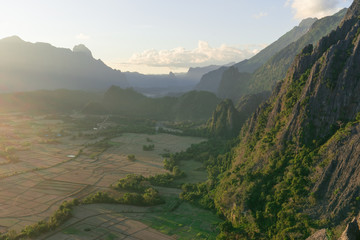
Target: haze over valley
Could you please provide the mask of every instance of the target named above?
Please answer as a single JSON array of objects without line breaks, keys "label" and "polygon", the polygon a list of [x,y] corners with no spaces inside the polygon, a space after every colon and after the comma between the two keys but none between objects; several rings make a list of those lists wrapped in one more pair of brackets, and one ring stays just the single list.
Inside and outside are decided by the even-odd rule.
[{"label": "haze over valley", "polygon": [[259,239],[360,240],[360,95],[360,0],[340,0],[226,1],[113,1],[10,1],[1,1],[0,30],[0,240],[31,239],[141,239],[145,240],[176,239]]}]

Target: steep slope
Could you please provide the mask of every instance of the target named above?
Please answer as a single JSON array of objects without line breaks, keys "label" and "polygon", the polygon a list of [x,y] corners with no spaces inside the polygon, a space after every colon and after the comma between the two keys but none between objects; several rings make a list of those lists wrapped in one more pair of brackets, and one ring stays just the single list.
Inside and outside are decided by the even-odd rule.
[{"label": "steep slope", "polygon": [[249,82],[251,78],[251,74],[249,73],[243,72],[239,72],[234,66],[229,68],[223,73],[221,81],[217,91],[217,96],[224,99],[227,98],[234,100],[238,100],[238,96],[242,96],[247,94],[247,90],[250,82]]},{"label": "steep slope", "polygon": [[112,85],[116,85],[127,88],[128,84],[125,77],[120,71],[114,70],[105,65],[101,60],[95,60],[92,56],[90,51],[85,46],[81,45],[74,47],[74,52],[69,49],[57,48],[45,43],[32,43],[26,42],[17,37],[11,37],[0,40],[0,69],[1,73],[0,84],[0,91],[3,92],[45,89],[56,89],[63,88],[72,89],[91,90],[99,89],[104,90]]},{"label": "steep slope", "polygon": [[311,27],[318,19],[316,18],[308,18],[301,21],[299,25],[294,27],[294,28],[282,36],[276,41],[261,51],[253,57],[247,61],[240,62],[234,65],[238,70],[240,72],[248,72],[252,73],[266,62],[273,56],[291,43],[298,40],[301,37],[308,32]]},{"label": "steep slope", "polygon": [[[239,72],[243,72],[252,73],[278,52],[289,44],[297,40],[307,32],[311,26],[317,19],[310,18],[302,21],[299,25],[295,27],[290,31],[281,37],[276,41],[261,51],[249,60],[245,60],[234,65],[233,66],[238,69]],[[202,77],[199,83],[195,88],[195,90],[208,91],[215,93],[217,93],[223,72],[227,69],[227,67],[223,67],[216,70],[210,72]]]},{"label": "steep slope", "polygon": [[[293,61],[296,55],[300,53],[303,48],[309,44],[315,44],[323,37],[327,35],[337,27],[345,15],[347,9],[343,9],[334,15],[317,20],[305,34],[296,41],[290,44],[277,53],[252,74],[251,77],[241,74],[239,68],[236,73],[234,70],[228,69],[223,73],[221,81],[217,91],[217,95],[222,98],[230,98],[234,101],[236,101],[241,97],[247,94],[252,94],[264,91],[270,91],[276,83],[284,78],[288,69]],[[239,91],[234,91],[235,88]]]},{"label": "steep slope", "polygon": [[275,55],[253,74],[251,81],[250,90],[252,92],[257,92],[267,90],[271,90],[275,83],[281,80],[285,77],[287,71],[294,59],[296,55],[300,53],[303,48],[309,44],[315,44],[323,37],[327,35],[336,28],[344,17],[347,10],[348,9],[344,9],[332,16],[325,17],[315,22],[311,27],[308,32],[296,41],[292,43],[283,49]]},{"label": "steep slope", "polygon": [[207,126],[208,131],[212,136],[221,137],[227,137],[227,138],[236,136],[239,133],[241,125],[240,116],[238,112],[235,108],[231,100],[227,99],[219,103],[212,115],[211,119],[208,121]]},{"label": "steep slope", "polygon": [[236,148],[237,153],[230,170],[224,174],[215,194],[215,204],[236,229],[231,233],[223,233],[223,236],[229,238],[234,237],[252,239],[304,239],[311,234],[311,230],[335,226],[345,220],[354,206],[356,207],[360,184],[358,170],[359,166],[360,84],[360,7],[360,0],[356,0],[347,13],[345,19],[336,30],[320,40],[316,47],[309,45],[297,56],[285,78],[275,89],[270,99],[259,108],[240,134],[240,143]]}]

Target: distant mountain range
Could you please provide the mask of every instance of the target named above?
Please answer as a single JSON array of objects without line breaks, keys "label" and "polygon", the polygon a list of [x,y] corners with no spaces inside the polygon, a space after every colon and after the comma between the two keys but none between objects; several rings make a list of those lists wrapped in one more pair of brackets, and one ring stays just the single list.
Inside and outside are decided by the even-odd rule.
[{"label": "distant mountain range", "polygon": [[58,48],[46,43],[32,43],[24,41],[16,36],[0,39],[0,92],[6,92],[27,91],[45,89],[49,90],[54,89],[89,90],[104,91],[108,88],[113,85],[123,88],[131,87],[140,92],[148,96],[157,97],[174,94],[177,95],[192,90],[204,74],[205,74],[222,66],[215,65],[203,67],[191,68],[187,73],[177,74],[172,73],[160,75],[147,75],[134,72],[122,72],[111,68],[106,65],[100,60],[94,59],[91,52],[86,46],[82,44],[75,46],[72,50],[64,48]]},{"label": "distant mountain range", "polygon": [[72,52],[70,49],[58,48],[46,43],[32,43],[26,42],[18,37],[14,36],[0,40],[0,92],[26,91],[30,90],[49,89],[58,89],[62,88],[84,90],[104,90],[112,85],[116,85],[124,88],[129,87],[126,77],[121,71],[114,70],[104,64],[101,60],[97,60],[92,57],[91,51],[82,45],[76,46]]},{"label": "distant mountain range", "polygon": [[[261,51],[249,60],[245,60],[233,65],[240,72],[244,72],[251,73],[260,67],[273,56],[289,44],[297,40],[306,33],[317,19],[315,18],[309,18],[304,20],[297,26]],[[229,67],[223,67],[216,70],[210,72],[202,77],[200,83],[194,88],[197,90],[210,91],[216,94],[221,81],[222,75]]]},{"label": "distant mountain range", "polygon": [[[151,97],[159,97],[169,95],[182,93],[190,91],[198,84],[200,80],[203,75],[209,72],[217,69],[221,67],[217,65],[212,65],[210,66],[202,67],[190,68],[187,73],[173,73],[157,75],[148,75],[135,72],[124,72],[125,75],[131,87],[132,87],[137,91]],[[232,62],[226,66],[234,64]]]},{"label": "distant mountain range", "polygon": [[228,98],[232,99],[235,103],[243,96],[250,94],[256,94],[265,91],[271,91],[277,82],[284,78],[287,70],[290,66],[296,55],[299,54],[304,47],[309,44],[314,44],[333,30],[338,26],[345,14],[347,9],[343,9],[332,16],[326,17],[318,20],[313,18],[303,20],[298,27],[294,28],[272,44],[250,59],[241,62],[229,67],[223,67],[208,73],[203,76],[200,82],[194,89],[213,92],[219,97],[224,99]]}]

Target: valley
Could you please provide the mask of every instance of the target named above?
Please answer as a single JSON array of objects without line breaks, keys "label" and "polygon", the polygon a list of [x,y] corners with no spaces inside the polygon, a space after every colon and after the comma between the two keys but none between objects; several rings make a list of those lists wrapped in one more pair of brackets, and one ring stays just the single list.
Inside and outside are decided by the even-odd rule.
[{"label": "valley", "polygon": [[5,0],[0,6],[5,9],[1,15],[5,37],[0,40],[0,240],[113,240],[117,239],[136,240],[196,239],[203,240],[359,240],[360,233],[360,0],[344,1],[301,0],[265,1],[212,1],[208,3],[176,1],[120,1],[110,0],[106,2],[78,0],[70,4],[57,0],[36,4],[32,1],[21,1],[21,12],[18,4]]},{"label": "valley", "polygon": [[[80,199],[99,191],[109,191],[111,185],[129,174],[138,174],[146,177],[167,172],[163,167],[163,153],[170,154],[185,150],[192,144],[203,142],[207,139],[195,137],[177,136],[164,133],[155,134],[155,124],[152,134],[136,133],[121,133],[108,135],[118,124],[105,122],[107,116],[97,116],[87,124],[86,115],[65,116],[31,116],[20,113],[1,115],[1,129],[3,133],[1,141],[3,159],[0,168],[0,212],[0,230],[4,232],[21,231],[27,226],[48,218],[52,213],[56,211],[61,203],[75,198]],[[167,221],[172,225],[166,228],[157,226],[158,229],[174,236],[178,233],[175,229],[185,222],[196,221],[190,216],[195,211],[203,211],[205,215],[211,216],[210,212],[181,204],[178,198],[179,190],[171,188],[160,188],[160,193],[170,199],[166,204],[178,204],[180,208],[193,208],[186,214],[182,211],[166,211],[166,207],[137,207],[119,205],[81,206],[74,210],[74,216],[65,225],[69,224],[73,227],[76,218],[77,226],[86,225],[89,218],[92,222],[97,218],[106,219],[123,219],[112,224],[122,229],[114,231],[115,236],[133,236],[133,231],[142,236],[153,236],[153,239],[173,239],[148,227],[156,223],[157,218]],[[194,172],[193,166],[202,166],[187,158],[181,167],[189,177],[189,182],[200,182],[206,180],[206,173],[200,173],[194,180],[191,176]],[[99,224],[94,226],[97,230],[88,235],[83,235],[84,239],[97,239],[100,233],[109,232],[107,228],[103,229]],[[177,214],[183,215],[176,227],[166,218],[174,218]],[[52,235],[57,239],[56,234],[66,234],[73,236],[70,227],[62,227],[63,231]],[[144,151],[142,147],[150,143],[155,146],[154,151]],[[199,226],[200,230],[205,228],[218,221],[216,216],[212,216],[209,225]],[[83,126],[90,126],[95,122],[102,122],[102,128],[92,128]],[[128,155],[135,155],[135,160],[129,160]],[[191,234],[199,233],[194,229]],[[150,239],[138,237],[134,239]],[[180,232],[189,232],[182,230]]]}]

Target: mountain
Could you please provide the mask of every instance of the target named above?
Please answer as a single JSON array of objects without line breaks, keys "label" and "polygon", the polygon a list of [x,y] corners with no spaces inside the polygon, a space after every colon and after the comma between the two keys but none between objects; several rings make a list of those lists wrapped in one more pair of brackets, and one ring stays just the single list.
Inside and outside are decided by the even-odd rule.
[{"label": "mountain", "polygon": [[224,71],[221,78],[222,79],[218,88],[217,92],[217,96],[223,99],[227,98],[232,99],[236,101],[238,98],[238,96],[242,96],[247,94],[247,90],[248,84],[252,76],[251,73],[243,72],[239,72],[236,67],[232,66]]},{"label": "mountain", "polygon": [[272,57],[264,64],[259,68],[250,76],[243,73],[237,69],[227,69],[223,72],[221,81],[217,91],[217,95],[222,98],[229,98],[237,101],[242,96],[249,94],[255,94],[264,91],[271,91],[275,84],[284,78],[289,67],[297,54],[299,54],[304,47],[309,44],[315,44],[324,36],[328,34],[337,27],[345,15],[347,9],[343,9],[334,15],[317,20],[305,34],[296,41],[288,45]]},{"label": "mountain", "polygon": [[308,18],[301,21],[299,25],[294,27],[294,28],[282,36],[276,41],[261,51],[253,57],[247,61],[243,61],[234,65],[238,70],[240,72],[247,72],[251,73],[260,67],[266,62],[273,56],[292,42],[296,41],[305,34],[306,34],[311,27],[318,19],[316,18]]},{"label": "mountain", "polygon": [[222,66],[215,65],[211,65],[211,66],[191,68],[185,73],[177,73],[175,74],[171,72],[167,75],[166,74],[152,75],[141,74],[136,72],[126,72],[124,73],[131,87],[133,87],[137,91],[147,96],[154,97],[160,97],[176,93],[183,93],[189,91],[191,91],[194,87],[200,80],[203,75],[213,70],[220,68]]},{"label": "mountain", "polygon": [[[268,60],[278,52],[289,44],[297,40],[307,32],[311,26],[317,19],[313,18],[309,18],[302,21],[299,25],[295,27],[290,31],[281,37],[276,41],[261,51],[249,60],[245,60],[234,65],[233,66],[238,69],[239,72],[244,72],[251,73],[260,67]],[[223,67],[216,70],[210,72],[206,74],[201,78],[200,83],[196,85],[195,90],[209,91],[215,93],[217,93],[218,88],[220,84],[223,73],[228,67]]]},{"label": "mountain", "polygon": [[360,0],[355,0],[337,29],[321,39],[316,45],[308,45],[298,54],[288,71],[285,78],[276,86],[269,100],[262,104],[243,128],[239,137],[239,143],[235,148],[230,169],[220,176],[220,183],[214,192],[209,194],[214,198],[216,209],[225,216],[229,224],[222,227],[221,239],[305,239],[318,229],[326,228],[330,230],[346,222],[359,213],[360,175],[360,94]]},{"label": "mountain", "polygon": [[240,117],[238,112],[235,108],[231,100],[227,99],[219,103],[212,115],[211,119],[207,122],[207,129],[209,133],[213,136],[222,137],[232,137],[236,136],[239,132],[241,127],[240,122]]},{"label": "mountain", "polygon": [[130,88],[128,89],[122,89],[112,85],[105,94],[102,101],[94,102],[89,103],[84,109],[83,113],[96,114],[119,114],[134,117],[149,118],[159,120],[205,120],[209,118],[220,101],[214,94],[207,92],[200,92],[194,91],[186,93],[178,97],[149,98],[141,94]]},{"label": "mountain", "polygon": [[344,9],[332,16],[325,17],[315,22],[311,27],[308,32],[304,35],[298,40],[292,43],[283,49],[268,61],[260,68],[254,73],[249,87],[249,91],[255,93],[261,91],[267,90],[271,90],[276,83],[284,78],[289,67],[297,54],[299,54],[304,47],[309,44],[315,44],[323,37],[327,35],[332,31],[336,29],[339,24],[344,17],[347,10],[348,9]]},{"label": "mountain", "polygon": [[125,75],[119,71],[114,70],[107,66],[100,60],[95,60],[92,56],[91,51],[83,45],[74,46],[74,52],[69,49],[59,48],[54,47],[46,43],[32,43],[26,42],[15,36],[0,40],[0,70],[1,74],[0,83],[0,91],[5,92],[24,91],[44,89],[58,89],[65,88],[70,89],[93,90],[104,90],[113,85],[117,85],[124,88],[128,86]]}]

